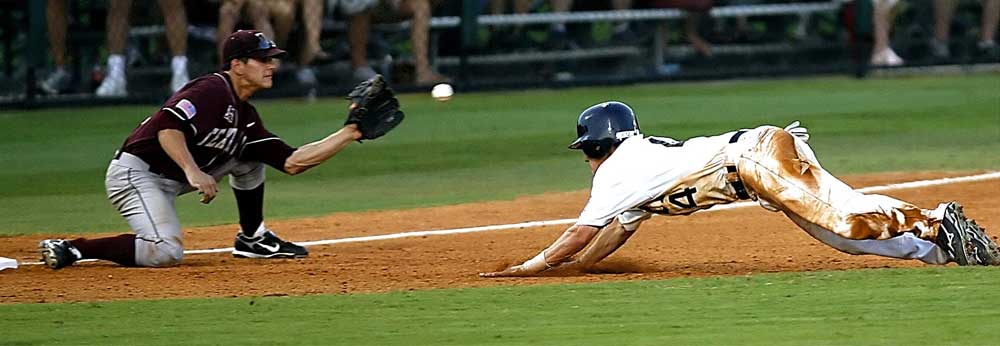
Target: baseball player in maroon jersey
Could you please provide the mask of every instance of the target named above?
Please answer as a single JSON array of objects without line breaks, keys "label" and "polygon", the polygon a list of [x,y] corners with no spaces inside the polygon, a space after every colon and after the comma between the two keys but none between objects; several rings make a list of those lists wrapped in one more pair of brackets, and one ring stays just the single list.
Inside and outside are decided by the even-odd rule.
[{"label": "baseball player in maroon jersey", "polygon": [[45,264],[56,270],[82,259],[102,259],[128,266],[158,267],[178,264],[183,256],[182,234],[174,203],[177,196],[194,190],[202,195],[201,203],[210,203],[219,192],[218,182],[227,174],[237,202],[241,230],[236,237],[233,256],[249,258],[290,258],[307,256],[308,252],[304,247],[282,240],[262,223],[265,173],[264,163],[293,176],[326,161],[363,135],[356,124],[350,124],[321,140],[294,149],[268,130],[249,99],[258,90],[271,88],[279,59],[286,54],[260,32],[243,30],[233,33],[224,43],[224,63],[222,71],[205,75],[190,82],[172,96],[163,107],[133,130],[111,162],[107,171],[106,182],[108,197],[135,233],[106,238],[65,240],[43,240],[39,245]]},{"label": "baseball player in maroon jersey", "polygon": [[558,267],[588,268],[618,249],[651,214],[685,215],[720,204],[743,200],[756,200],[765,209],[782,212],[810,235],[829,246],[850,254],[871,254],[904,259],[914,259],[933,264],[956,262],[960,265],[1000,265],[1000,252],[991,238],[973,221],[966,219],[960,206],[953,202],[940,204],[936,209],[928,210],[884,195],[867,195],[856,191],[823,169],[808,144],[809,133],[796,122],[784,128],[765,126],[683,141],[642,135],[632,109],[623,103],[611,101],[591,106],[580,115],[577,125],[578,138],[569,147],[583,151],[593,173],[591,195],[578,220],[551,245],[533,258],[498,272],[480,273],[484,277],[530,276]]}]

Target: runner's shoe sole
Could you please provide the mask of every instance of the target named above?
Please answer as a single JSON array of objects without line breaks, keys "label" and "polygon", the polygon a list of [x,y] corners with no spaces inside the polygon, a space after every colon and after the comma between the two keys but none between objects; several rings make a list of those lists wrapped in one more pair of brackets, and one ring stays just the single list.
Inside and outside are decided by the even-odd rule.
[{"label": "runner's shoe sole", "polygon": [[966,228],[968,241],[967,247],[967,251],[971,251],[972,255],[970,259],[974,260],[974,264],[989,266],[996,266],[1000,265],[1000,250],[994,240],[973,220],[969,220],[967,224],[968,228]]},{"label": "runner's shoe sole", "polygon": [[304,255],[297,255],[293,253],[277,253],[265,254],[267,255],[257,253],[234,250],[232,253],[233,257],[240,258],[260,258],[264,259],[281,258],[303,258],[308,257],[308,254]]},{"label": "runner's shoe sole", "polygon": [[248,237],[238,232],[232,253],[234,257],[241,258],[258,258],[262,259],[279,258],[299,258],[308,256],[308,250],[301,246],[281,239],[271,231],[269,230],[256,237]]},{"label": "runner's shoe sole", "polygon": [[967,238],[965,230],[967,221],[961,211],[961,207],[956,202],[951,202],[946,205],[945,212],[938,231],[937,240],[937,244],[943,248],[951,258],[955,262],[962,266],[970,265],[969,252],[969,242]]}]

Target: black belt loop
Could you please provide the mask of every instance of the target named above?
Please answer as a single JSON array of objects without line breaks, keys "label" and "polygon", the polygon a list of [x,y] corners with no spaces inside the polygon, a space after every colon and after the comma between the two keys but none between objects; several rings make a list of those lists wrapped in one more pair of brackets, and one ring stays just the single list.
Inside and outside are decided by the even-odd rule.
[{"label": "black belt loop", "polygon": [[729,143],[733,143],[737,142],[741,135],[747,132],[747,130],[739,130],[730,138]]},{"label": "black belt loop", "polygon": [[738,176],[737,169],[735,165],[727,165],[726,167],[729,182],[734,189],[738,198],[746,200],[751,198],[745,186]]}]

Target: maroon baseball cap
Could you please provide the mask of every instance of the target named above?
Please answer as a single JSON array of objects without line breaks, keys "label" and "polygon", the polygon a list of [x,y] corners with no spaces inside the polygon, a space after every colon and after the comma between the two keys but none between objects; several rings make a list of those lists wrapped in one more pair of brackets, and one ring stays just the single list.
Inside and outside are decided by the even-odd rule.
[{"label": "maroon baseball cap", "polygon": [[274,42],[269,39],[262,33],[256,30],[239,30],[230,35],[226,40],[223,48],[224,66],[228,66],[229,61],[233,59],[246,58],[265,58],[269,57],[276,58],[281,58],[288,54],[284,50],[277,48]]}]

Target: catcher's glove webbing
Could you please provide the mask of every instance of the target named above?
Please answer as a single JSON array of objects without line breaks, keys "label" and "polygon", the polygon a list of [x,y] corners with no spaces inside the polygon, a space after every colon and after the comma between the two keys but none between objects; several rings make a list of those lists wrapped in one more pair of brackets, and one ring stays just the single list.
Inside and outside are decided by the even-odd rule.
[{"label": "catcher's glove webbing", "polygon": [[388,86],[381,75],[377,75],[357,85],[346,97],[352,101],[351,109],[344,125],[356,124],[362,135],[361,139],[375,139],[383,136],[404,120],[404,113],[399,109],[400,105],[393,92]]}]

